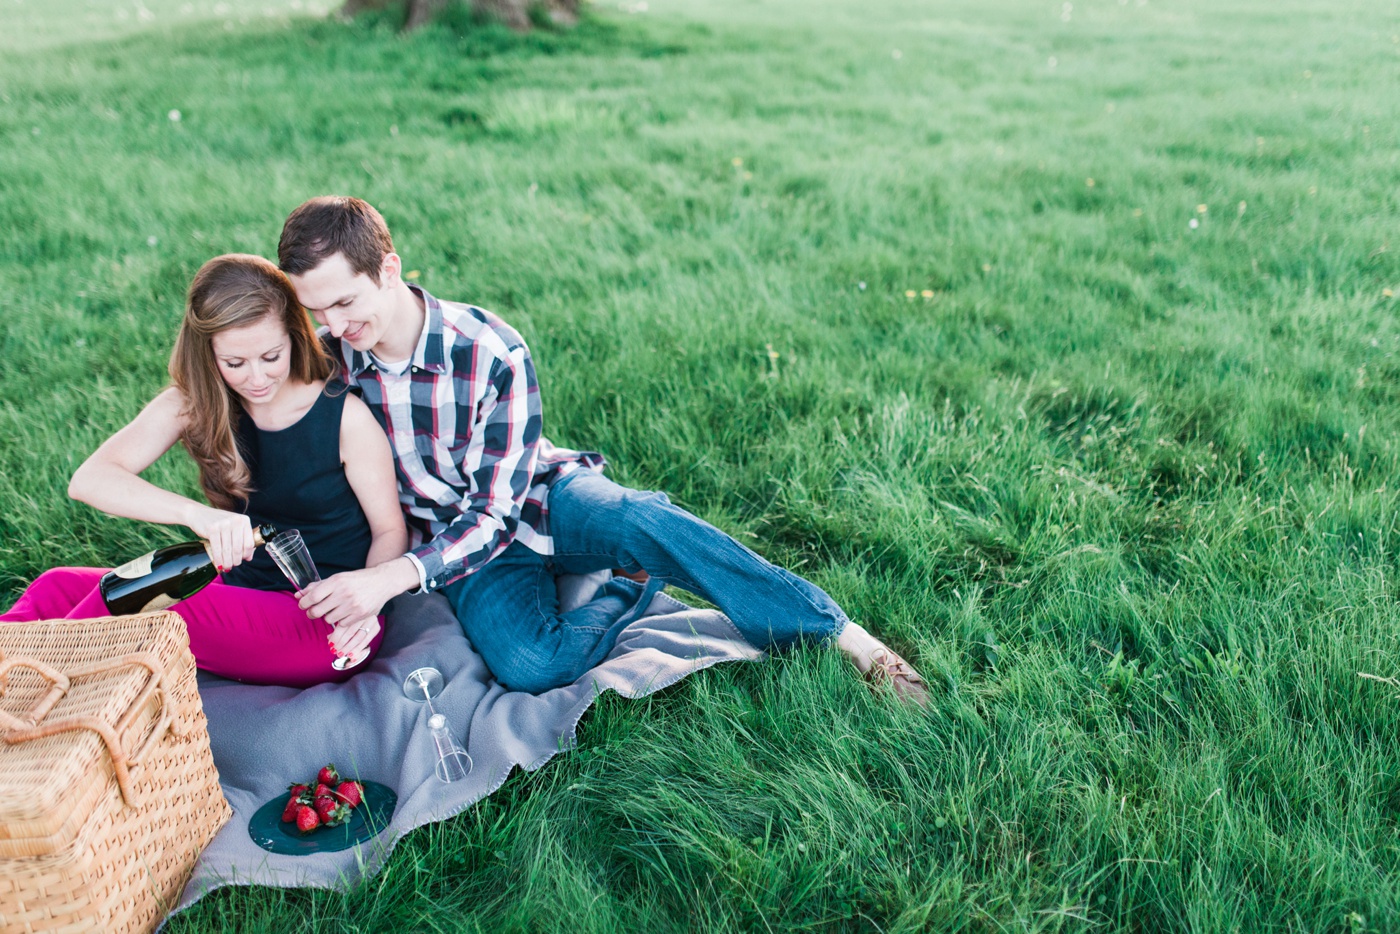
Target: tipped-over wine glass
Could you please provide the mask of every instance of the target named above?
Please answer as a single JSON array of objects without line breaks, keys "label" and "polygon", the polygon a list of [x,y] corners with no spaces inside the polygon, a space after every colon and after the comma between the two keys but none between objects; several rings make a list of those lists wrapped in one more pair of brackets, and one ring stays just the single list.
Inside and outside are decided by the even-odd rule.
[{"label": "tipped-over wine glass", "polygon": [[431,666],[413,670],[406,678],[403,685],[403,691],[410,700],[427,705],[430,714],[428,722],[434,744],[436,757],[435,771],[438,778],[446,784],[464,779],[473,767],[472,759],[454,738],[446,717],[435,710],[431,700],[441,692],[444,682],[441,672]]},{"label": "tipped-over wine glass", "polygon": [[[296,589],[298,595],[310,584],[322,580],[299,530],[292,529],[283,532],[266,542],[266,549],[274,562]],[[338,654],[332,662],[332,667],[337,670],[343,670],[359,665],[368,657],[369,651],[367,647],[355,653],[347,655]]]}]

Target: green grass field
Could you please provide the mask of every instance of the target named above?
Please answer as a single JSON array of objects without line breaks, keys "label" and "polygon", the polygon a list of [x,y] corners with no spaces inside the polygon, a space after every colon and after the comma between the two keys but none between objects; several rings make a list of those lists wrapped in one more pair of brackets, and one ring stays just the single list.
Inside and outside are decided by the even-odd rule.
[{"label": "green grass field", "polygon": [[[350,893],[224,889],[171,923],[169,931],[1383,931],[1400,929],[1399,363],[1395,292],[1400,291],[1400,15],[1360,0],[1037,0],[721,0],[597,6],[575,32],[519,36],[459,19],[401,38],[384,19],[341,24],[294,0],[0,1],[0,274],[0,588],[11,597],[46,566],[114,563],[183,533],[109,519],[65,499],[71,469],[158,390],[187,281],[204,258],[229,250],[272,254],[285,212],[314,193],[356,193],[384,210],[407,265],[432,292],[494,308],[522,330],[536,352],[552,439],[607,453],[621,482],[657,489],[827,588],[857,618],[913,657],[936,691],[932,710],[913,713],[865,690],[836,655],[815,649],[704,673],[644,702],[605,697],[583,725],[580,746],[452,820],[409,836],[381,875]],[[152,477],[193,492],[191,464],[171,454]]]}]

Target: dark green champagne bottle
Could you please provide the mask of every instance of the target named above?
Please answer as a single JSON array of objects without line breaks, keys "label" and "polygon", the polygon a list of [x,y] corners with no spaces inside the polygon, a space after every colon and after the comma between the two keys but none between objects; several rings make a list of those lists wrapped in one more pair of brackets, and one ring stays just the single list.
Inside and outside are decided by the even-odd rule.
[{"label": "dark green champagne bottle", "polygon": [[[98,585],[109,612],[113,615],[126,615],[159,610],[191,596],[213,581],[217,575],[217,570],[207,550],[207,543],[197,540],[164,547],[129,562],[105,574]],[[272,525],[264,524],[253,529],[254,544],[260,546],[278,533]]]}]

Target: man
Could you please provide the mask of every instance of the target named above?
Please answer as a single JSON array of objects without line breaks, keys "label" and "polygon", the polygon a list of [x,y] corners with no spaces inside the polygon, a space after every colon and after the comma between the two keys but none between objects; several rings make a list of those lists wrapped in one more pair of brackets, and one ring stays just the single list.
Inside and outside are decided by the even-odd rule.
[{"label": "man", "polygon": [[[359,198],[324,197],[305,202],[288,217],[278,246],[279,264],[289,276],[304,307],[324,329],[323,336],[390,437],[413,547],[404,557],[368,569],[338,574],[305,590],[302,608],[333,623],[373,619],[387,600],[402,592],[442,591],[474,646],[500,681],[509,688],[537,693],[568,684],[605,658],[621,632],[666,584],[675,584],[716,604],[754,646],[781,647],[803,638],[834,642],[873,681],[888,682],[904,700],[926,705],[929,692],[910,665],[855,623],[819,588],[758,556],[722,532],[671,504],[664,494],[627,490],[604,477],[602,455],[557,448],[542,436],[541,406],[531,357],[522,337],[492,313],[469,305],[441,301],[403,279],[401,262],[381,214]],[[555,588],[555,574],[621,570],[583,607],[561,614]]]}]

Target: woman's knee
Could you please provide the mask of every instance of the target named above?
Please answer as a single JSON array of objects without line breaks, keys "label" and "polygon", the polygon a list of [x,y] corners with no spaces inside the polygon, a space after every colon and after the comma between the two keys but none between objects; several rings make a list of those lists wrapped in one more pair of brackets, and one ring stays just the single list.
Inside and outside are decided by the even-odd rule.
[{"label": "woman's knee", "polygon": [[47,570],[38,575],[30,586],[35,587],[41,585],[52,588],[69,589],[80,588],[91,589],[97,585],[106,572],[102,569],[83,567],[55,567]]},{"label": "woman's knee", "polygon": [[44,571],[27,587],[25,593],[34,599],[49,603],[61,603],[65,613],[75,607],[85,598],[96,590],[105,572],[101,569],[80,567],[59,567]]}]

